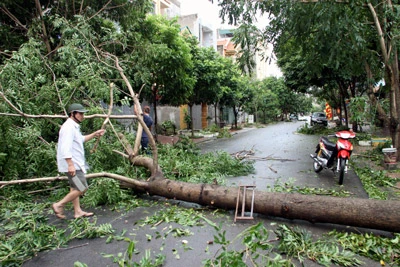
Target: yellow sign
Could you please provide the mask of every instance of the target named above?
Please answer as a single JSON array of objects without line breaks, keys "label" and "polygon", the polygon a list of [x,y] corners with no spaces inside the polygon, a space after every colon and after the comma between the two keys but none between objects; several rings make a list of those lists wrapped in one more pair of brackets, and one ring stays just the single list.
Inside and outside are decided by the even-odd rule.
[{"label": "yellow sign", "polygon": [[330,120],[332,119],[332,110],[328,102],[326,102],[325,108],[324,112],[325,111],[327,119]]}]

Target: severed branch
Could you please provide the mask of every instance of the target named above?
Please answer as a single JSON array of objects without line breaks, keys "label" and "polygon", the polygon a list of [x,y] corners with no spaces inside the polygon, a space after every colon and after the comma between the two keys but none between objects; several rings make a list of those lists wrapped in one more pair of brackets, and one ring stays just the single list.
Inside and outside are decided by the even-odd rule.
[{"label": "severed branch", "polygon": [[255,153],[253,148],[250,150],[245,150],[239,151],[235,153],[231,154],[235,158],[239,160],[245,159],[250,157],[248,156],[250,155],[254,155]]},{"label": "severed branch", "polygon": [[25,26],[27,25],[22,24],[18,18],[16,17],[3,5],[4,6],[0,7],[0,10],[12,20],[14,21],[16,25],[20,26],[22,28],[27,31],[29,29]]},{"label": "severed branch", "polygon": [[242,160],[246,160],[244,159],[251,160],[274,160],[283,162],[290,161],[294,161],[293,159],[275,158],[270,156],[264,157],[257,157],[253,156],[255,153],[253,149],[249,150],[243,150],[238,152],[232,153],[231,154],[235,159]]},{"label": "severed branch", "polygon": [[[134,145],[133,151],[133,155],[138,155],[141,142],[141,138],[143,133],[143,127],[141,123],[140,124],[139,122],[138,127],[136,134],[136,139]],[[143,113],[140,104],[135,102],[134,105],[134,110],[136,115],[141,115],[137,117],[143,118],[142,115]],[[138,96],[139,97],[141,92],[144,87],[144,83],[139,91]]]},{"label": "severed branch", "polygon": [[[34,115],[25,113],[20,110],[14,105],[11,102],[4,94],[3,92],[0,92],[0,95],[10,107],[18,113],[19,114],[7,113],[0,113],[1,116],[26,117],[24,118],[49,118],[56,119],[54,118],[64,119],[68,118],[67,115]],[[105,114],[93,114],[91,115],[85,115],[85,118],[89,119],[96,118],[101,118],[118,119],[134,119],[138,117],[135,115],[111,115],[109,116]]]},{"label": "severed branch", "polygon": [[34,194],[48,191],[52,190],[63,187],[61,186],[55,186],[53,187],[44,189],[31,191],[30,191],[25,194]]},{"label": "severed branch", "polygon": [[89,243],[86,243],[82,244],[70,247],[64,248],[60,248],[57,250],[68,250],[78,248],[89,245]]},{"label": "severed branch", "polygon": [[90,20],[94,17],[96,16],[104,10],[112,1],[113,0],[109,0],[103,7],[92,16],[89,18],[87,19]]},{"label": "severed branch", "polygon": [[[139,115],[136,116],[136,118],[139,122],[143,129],[147,134],[153,151],[153,165],[151,169],[151,173],[156,173],[158,168],[158,158],[157,147],[154,139],[149,129],[144,122],[142,115],[140,104],[138,97],[138,95],[134,92],[132,87],[122,68],[119,63],[119,60],[117,56],[106,53],[105,55],[114,59],[116,68],[117,68],[121,76],[128,88],[132,98],[135,104],[139,111]],[[140,134],[136,137],[136,141],[138,141]],[[133,154],[135,155],[129,155],[134,157],[137,155]],[[138,130],[138,134],[142,131]],[[134,150],[134,154],[138,152]]]},{"label": "severed branch", "polygon": [[[132,151],[131,147],[126,144],[124,146],[125,151],[129,153],[127,157],[131,162],[132,164],[145,167],[150,170],[152,178],[160,178],[162,173],[158,164],[158,160],[157,147],[153,137],[149,129],[146,125],[143,120],[142,112],[141,111],[135,115],[111,115],[112,103],[109,108],[108,114],[100,114],[86,115],[85,119],[100,118],[105,118],[102,128],[106,127],[107,122],[112,126],[110,119],[137,119],[149,137],[151,146],[153,150],[153,158],[137,156],[134,150]],[[20,108],[13,104],[11,100],[7,98],[7,97],[0,83],[0,99],[3,99],[12,111],[7,113],[0,113],[0,116],[20,117],[38,119],[38,118],[57,119],[66,119],[67,115],[56,114],[52,115],[45,115],[41,114],[37,115],[28,114],[19,109]],[[132,87],[122,68],[119,64],[118,57],[108,53],[102,53],[103,56],[114,61],[115,65],[113,68],[116,68],[127,86],[136,106],[140,109],[140,103],[137,94],[134,92]],[[101,61],[100,54],[102,52],[97,49],[89,42],[92,46],[99,60],[108,66],[106,62]],[[91,151],[95,152],[99,142],[98,138],[93,150]],[[107,177],[115,178],[110,176],[113,174],[107,174]],[[53,72],[53,80],[55,80],[55,76]],[[3,187],[6,184],[0,183]],[[117,136],[122,140],[118,133]],[[36,181],[34,180],[29,180],[29,182]],[[132,183],[130,180],[126,183]],[[52,180],[60,178],[53,178]]]},{"label": "severed branch", "polygon": [[[112,82],[110,85],[110,100],[109,107],[107,115],[107,117],[104,121],[101,128],[102,130],[105,129],[106,124],[109,122],[109,118],[111,114],[113,107],[113,91],[114,85]],[[91,153],[94,153],[96,150],[100,140],[101,136],[100,135],[97,139],[95,144],[92,150],[91,149]]]},{"label": "severed branch", "polygon": [[[86,177],[88,179],[94,178],[105,177],[115,179],[126,183],[132,185],[137,189],[139,190],[146,191],[148,187],[148,182],[142,181],[141,181],[124,176],[111,173],[103,172],[99,173],[87,174]],[[27,183],[42,182],[54,181],[63,180],[68,180],[68,176],[58,176],[54,177],[35,178],[29,179],[16,180],[6,181],[0,181],[0,188],[2,188],[8,185],[23,184]]]}]

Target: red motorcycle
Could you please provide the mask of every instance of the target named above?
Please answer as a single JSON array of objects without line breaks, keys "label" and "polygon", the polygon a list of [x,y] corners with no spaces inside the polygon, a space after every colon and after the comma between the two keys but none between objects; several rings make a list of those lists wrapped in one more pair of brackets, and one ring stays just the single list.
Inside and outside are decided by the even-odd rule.
[{"label": "red motorcycle", "polygon": [[318,173],[323,169],[329,169],[333,170],[339,173],[339,184],[343,185],[344,173],[347,173],[347,169],[348,161],[352,152],[353,148],[352,142],[348,141],[356,136],[354,132],[345,130],[334,133],[336,134],[330,137],[338,137],[336,143],[330,141],[327,137],[323,136],[320,138],[319,143],[316,148],[315,154],[309,155],[314,159],[313,167],[315,172]]}]

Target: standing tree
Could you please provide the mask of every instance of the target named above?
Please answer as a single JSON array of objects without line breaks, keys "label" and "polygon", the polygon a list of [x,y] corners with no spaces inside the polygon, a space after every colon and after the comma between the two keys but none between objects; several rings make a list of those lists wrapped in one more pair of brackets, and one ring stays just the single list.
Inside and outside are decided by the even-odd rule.
[{"label": "standing tree", "polygon": [[[220,89],[218,93],[213,101],[213,103],[215,110],[215,114],[217,114],[216,110],[218,105],[220,109],[220,118],[221,126],[223,121],[222,117],[223,111],[224,96],[228,94],[230,90],[236,86],[236,80],[233,78],[239,75],[238,67],[231,58],[219,57],[222,67],[221,71],[218,75],[220,76]],[[217,117],[215,117],[215,122],[217,125]]]},{"label": "standing tree", "polygon": [[265,92],[266,96],[262,104],[262,109],[264,117],[264,121],[266,121],[268,117],[273,118],[274,122],[277,118],[282,112],[280,108],[280,97],[275,89],[277,80],[275,77],[270,77],[261,81],[261,89]]},{"label": "standing tree", "polygon": [[191,124],[192,136],[194,136],[193,110],[193,105],[197,104],[206,103],[211,103],[218,98],[218,93],[220,89],[220,74],[222,67],[220,59],[219,61],[220,56],[213,48],[209,48],[199,47],[196,40],[192,42],[192,57],[194,65],[193,72],[196,82],[195,82],[192,94],[188,98],[189,114],[192,122]]},{"label": "standing tree", "polygon": [[[253,24],[258,13],[269,15],[271,20],[269,25],[262,34],[253,34],[250,38],[257,38],[262,43],[266,41],[273,43],[275,47],[279,48],[279,44],[285,40],[280,38],[288,33],[297,40],[298,46],[304,48],[310,44],[314,47],[316,43],[319,49],[314,52],[319,64],[330,64],[330,69],[338,70],[344,66],[340,63],[346,62],[354,67],[349,76],[359,77],[362,67],[364,71],[364,79],[367,83],[371,102],[376,103],[372,93],[373,78],[382,74],[379,70],[380,66],[384,66],[384,76],[387,86],[390,90],[390,129],[393,143],[397,149],[400,149],[400,102],[398,44],[397,32],[400,18],[397,14],[397,5],[390,0],[380,1],[296,1],[292,2],[282,1],[251,1],[243,0],[235,2],[220,0],[222,18],[227,16],[230,23],[238,24]],[[306,40],[317,40],[311,43]],[[382,108],[377,111],[383,112]]]},{"label": "standing tree", "polygon": [[180,27],[175,20],[169,20],[162,16],[148,15],[141,25],[135,23],[135,27],[130,30],[140,34],[141,42],[137,44],[133,38],[131,46],[133,50],[128,59],[130,62],[134,62],[129,71],[129,76],[135,80],[136,88],[140,88],[143,84],[148,85],[142,90],[143,98],[152,103],[155,113],[155,128],[158,124],[157,113],[157,103],[175,106],[179,106],[186,103],[188,98],[192,93],[195,79],[191,76],[193,64],[190,51],[191,50],[188,38],[181,33]]},{"label": "standing tree", "polygon": [[250,78],[246,76],[238,76],[234,76],[232,80],[232,84],[226,92],[225,91],[222,100],[222,104],[226,106],[231,107],[234,115],[234,120],[232,126],[232,128],[238,129],[238,118],[239,112],[243,111],[243,106],[251,102],[253,97],[250,84]]},{"label": "standing tree", "polygon": [[[47,163],[55,161],[55,137],[62,119],[66,119],[66,113],[61,111],[71,102],[81,101],[94,112],[101,111],[98,103],[102,100],[112,103],[114,96],[114,81],[122,85],[115,88],[131,96],[135,104],[140,106],[138,96],[125,73],[125,69],[130,69],[130,64],[104,48],[113,47],[115,53],[122,53],[125,60],[123,41],[125,32],[121,32],[106,20],[98,19],[98,22],[108,26],[98,28],[89,23],[93,17],[76,16],[72,19],[56,18],[51,22],[57,26],[63,36],[61,46],[55,50],[51,58],[47,53],[47,45],[33,37],[11,56],[2,67],[0,79],[0,97],[2,145],[0,155],[6,154],[6,162],[2,162],[2,171],[7,181],[1,181],[0,186],[64,179],[67,177],[38,178],[15,180],[19,178],[30,178],[45,174],[55,174],[55,169]],[[111,127],[112,134],[102,140],[105,152],[92,155],[98,161],[97,168],[116,171],[114,173],[104,172],[88,175],[88,178],[99,177],[108,177],[126,182],[138,191],[194,202],[204,205],[232,209],[236,206],[237,189],[222,186],[187,183],[165,179],[161,169],[158,165],[155,143],[141,116],[135,117],[149,135],[154,151],[153,158],[138,156],[136,149],[132,149],[128,137],[117,131],[116,127]],[[355,199],[344,199],[329,197],[272,193],[257,191],[254,197],[260,201],[255,202],[254,211],[259,213],[288,218],[295,218],[318,222],[329,222],[388,230],[399,231],[400,207],[399,202]],[[120,175],[118,165],[127,163],[145,167],[149,170],[149,179],[139,180]],[[87,115],[85,129],[99,128],[100,123],[106,124],[115,117],[108,114]],[[237,83],[237,92],[246,93],[246,80]],[[234,105],[243,105],[246,94],[236,98]],[[119,150],[113,151],[114,143],[118,143]],[[245,203],[251,203],[250,197]],[[120,156],[115,158],[115,152]],[[95,118],[105,119],[100,121]]]}]

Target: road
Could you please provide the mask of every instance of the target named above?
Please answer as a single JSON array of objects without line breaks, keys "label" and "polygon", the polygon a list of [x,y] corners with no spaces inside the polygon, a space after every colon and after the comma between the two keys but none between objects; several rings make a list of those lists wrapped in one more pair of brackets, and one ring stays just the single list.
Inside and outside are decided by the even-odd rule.
[{"label": "road", "polygon": [[[268,157],[268,160],[259,160],[255,162],[256,174],[246,177],[229,178],[228,184],[233,185],[238,183],[249,184],[255,182],[258,190],[262,190],[274,185],[278,180],[284,182],[294,178],[294,185],[313,187],[338,188],[337,180],[330,171],[323,171],[317,176],[312,169],[312,160],[309,156],[313,151],[318,140],[318,136],[312,136],[297,134],[296,129],[304,124],[303,120],[298,122],[284,122],[270,125],[260,129],[244,129],[229,139],[219,139],[199,144],[203,152],[211,152],[217,150],[221,150],[233,153],[243,150],[255,149],[254,156],[260,159]],[[208,224],[188,228],[193,234],[185,237],[175,237],[171,234],[167,235],[168,229],[183,228],[179,224],[172,222],[166,222],[149,225],[139,226],[138,222],[157,212],[168,208],[167,199],[152,199],[153,205],[126,210],[118,210],[105,207],[98,207],[95,211],[95,216],[88,220],[100,224],[111,223],[116,235],[126,231],[125,237],[135,241],[135,252],[132,261],[139,262],[144,256],[146,251],[152,252],[151,258],[160,253],[166,256],[163,267],[190,266],[203,266],[203,260],[211,258],[221,251],[221,246],[217,244],[210,244],[217,232]],[[39,253],[32,259],[24,263],[23,267],[59,266],[64,267],[74,266],[74,262],[79,261],[90,266],[119,266],[112,260],[121,259],[127,249],[128,243],[121,241],[106,242],[107,238],[96,238],[92,239],[77,239],[70,242],[67,247]],[[245,220],[234,223],[232,211],[224,215],[215,215],[213,210],[204,210],[204,215],[222,227],[221,231],[225,231],[227,240],[236,241],[239,234],[249,227],[261,222],[269,231],[269,239],[275,242],[276,238],[273,231],[280,224],[299,227],[312,233],[315,238],[319,238],[333,229],[348,231],[353,229],[345,226],[325,224],[315,224],[298,220],[288,220],[259,215],[255,214],[254,220]],[[343,188],[353,193],[355,197],[365,196],[360,181],[351,169],[344,181]],[[295,266],[317,267],[322,266],[306,258],[304,263],[293,260]],[[54,215],[50,215],[49,223],[67,228],[68,222],[56,219]],[[360,257],[363,262],[363,266],[380,266],[379,262]],[[164,238],[156,238],[157,233],[162,233]],[[106,258],[102,255],[113,255],[113,258]],[[187,246],[182,244],[182,238],[187,242]],[[178,203],[178,205],[186,205],[191,203]],[[354,229],[358,233],[363,229]],[[153,237],[149,242],[149,236]],[[239,246],[237,242],[234,247]]]},{"label": "road", "polygon": [[251,185],[255,183],[258,190],[266,190],[268,186],[273,187],[276,183],[291,182],[294,186],[323,188],[326,189],[336,189],[341,188],[351,193],[352,197],[367,198],[367,195],[357,175],[350,169],[345,176],[343,186],[338,186],[338,176],[329,170],[324,170],[317,175],[313,170],[313,161],[309,155],[313,153],[318,142],[319,136],[298,134],[297,129],[303,125],[306,121],[297,121],[295,122],[281,122],[274,124],[270,124],[263,128],[251,128],[242,130],[232,138],[219,139],[199,144],[200,147],[203,152],[209,152],[221,150],[232,154],[244,150],[254,150],[255,165],[256,173],[253,175],[241,177],[229,178],[227,184],[232,185],[244,184]]}]

